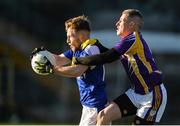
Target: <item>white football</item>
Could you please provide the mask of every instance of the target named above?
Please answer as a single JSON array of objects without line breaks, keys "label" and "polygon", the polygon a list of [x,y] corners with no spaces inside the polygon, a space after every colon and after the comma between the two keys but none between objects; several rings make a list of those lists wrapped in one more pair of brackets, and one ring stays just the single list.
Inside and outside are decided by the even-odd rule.
[{"label": "white football", "polygon": [[46,51],[41,51],[37,53],[34,55],[33,56],[31,60],[31,66],[34,72],[40,75],[49,75],[49,73],[41,73],[35,68],[38,66],[36,62],[40,63],[44,63],[48,62],[48,59],[50,61],[52,65],[55,65],[55,60],[53,54],[48,51],[44,50]]}]

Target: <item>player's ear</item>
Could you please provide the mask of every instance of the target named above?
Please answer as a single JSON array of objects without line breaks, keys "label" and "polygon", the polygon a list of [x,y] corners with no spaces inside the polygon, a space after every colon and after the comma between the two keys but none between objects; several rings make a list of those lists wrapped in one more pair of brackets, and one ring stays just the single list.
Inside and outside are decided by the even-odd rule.
[{"label": "player's ear", "polygon": [[83,40],[84,37],[81,31],[79,34],[79,39],[82,40]]},{"label": "player's ear", "polygon": [[132,29],[135,27],[135,22],[131,21],[129,24],[129,28]]},{"label": "player's ear", "polygon": [[81,41],[84,41],[86,39],[86,35],[84,31],[83,33],[82,31],[78,33],[78,36]]}]

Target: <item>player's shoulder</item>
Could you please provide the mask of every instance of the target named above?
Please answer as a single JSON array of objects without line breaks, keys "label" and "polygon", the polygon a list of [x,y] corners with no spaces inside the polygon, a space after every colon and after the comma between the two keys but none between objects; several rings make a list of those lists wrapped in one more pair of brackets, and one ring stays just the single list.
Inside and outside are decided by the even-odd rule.
[{"label": "player's shoulder", "polygon": [[100,52],[100,50],[98,46],[96,45],[88,45],[84,50],[88,55],[99,54]]},{"label": "player's shoulder", "polygon": [[94,44],[95,45],[89,45],[83,50],[92,50],[96,48],[100,48],[98,46]]}]

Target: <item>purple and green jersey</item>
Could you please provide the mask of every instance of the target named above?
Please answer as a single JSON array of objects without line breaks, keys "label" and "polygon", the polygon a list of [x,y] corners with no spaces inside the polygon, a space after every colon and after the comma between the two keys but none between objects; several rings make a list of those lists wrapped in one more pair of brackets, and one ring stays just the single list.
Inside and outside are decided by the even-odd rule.
[{"label": "purple and green jersey", "polygon": [[161,73],[158,69],[156,65],[151,51],[148,46],[146,42],[143,38],[141,34],[138,32],[134,32],[123,38],[116,44],[114,48],[120,55],[120,59],[126,71],[136,93],[142,94],[146,94],[151,91],[152,91],[154,86],[160,84],[162,78]]}]

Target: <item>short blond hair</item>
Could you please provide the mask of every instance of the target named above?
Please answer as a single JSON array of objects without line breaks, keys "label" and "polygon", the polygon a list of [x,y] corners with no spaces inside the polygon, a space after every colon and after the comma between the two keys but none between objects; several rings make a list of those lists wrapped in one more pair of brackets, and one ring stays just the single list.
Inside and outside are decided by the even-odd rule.
[{"label": "short blond hair", "polygon": [[73,18],[71,18],[66,21],[65,22],[65,30],[67,31],[68,28],[71,28],[77,30],[75,31],[85,30],[90,32],[91,31],[90,26],[90,22],[88,18],[89,17],[87,17],[83,15],[82,16],[78,16]]}]

